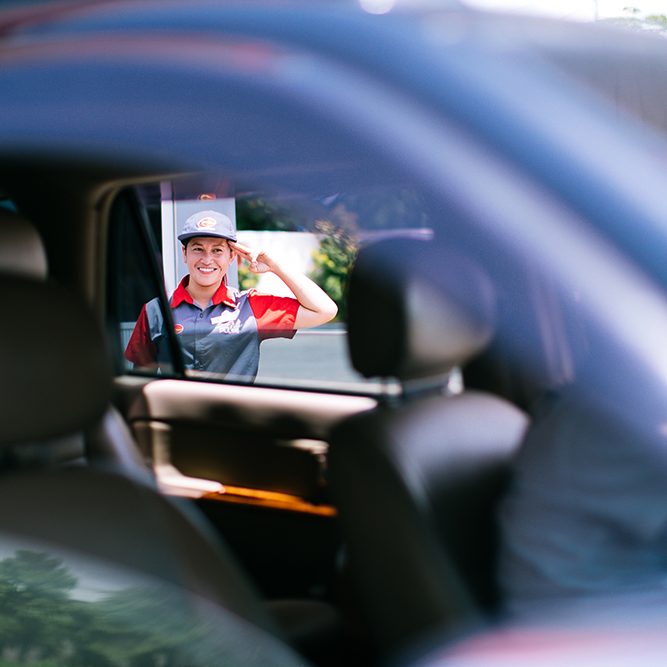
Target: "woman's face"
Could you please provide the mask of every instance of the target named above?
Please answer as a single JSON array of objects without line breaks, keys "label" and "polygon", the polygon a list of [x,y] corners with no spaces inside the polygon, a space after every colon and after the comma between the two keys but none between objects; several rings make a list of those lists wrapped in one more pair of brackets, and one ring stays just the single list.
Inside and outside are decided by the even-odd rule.
[{"label": "woman's face", "polygon": [[225,239],[206,237],[194,237],[188,241],[187,245],[183,249],[184,259],[190,276],[190,280],[202,287],[207,287],[219,285],[233,260],[235,255]]}]

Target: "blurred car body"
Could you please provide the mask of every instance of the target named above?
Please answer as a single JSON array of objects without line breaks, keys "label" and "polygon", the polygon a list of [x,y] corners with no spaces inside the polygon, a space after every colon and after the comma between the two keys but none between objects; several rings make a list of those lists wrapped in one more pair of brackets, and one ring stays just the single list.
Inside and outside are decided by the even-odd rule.
[{"label": "blurred car body", "polygon": [[[499,395],[530,416],[536,399],[579,378],[585,360],[583,400],[596,410],[609,407],[640,438],[659,427],[667,377],[667,269],[663,258],[667,232],[662,185],[665,157],[662,70],[665,48],[659,39],[587,26],[482,14],[458,8],[400,7],[378,16],[348,4],[136,1],[55,3],[0,13],[0,85],[5,94],[0,109],[0,185],[6,204],[34,223],[45,245],[50,278],[88,303],[105,329],[115,371],[113,404],[131,428],[138,450],[157,475],[161,493],[194,502],[222,538],[262,596],[279,606],[287,598],[323,602],[341,613],[343,632],[335,641],[338,656],[325,641],[309,659],[367,664],[402,655],[397,647],[378,646],[370,636],[354,586],[347,584],[346,542],[327,483],[327,450],[333,430],[342,422],[408,393],[391,377],[367,383],[351,367],[340,382],[324,369],[301,376],[268,374],[254,382],[186,373],[174,338],[172,368],[160,374],[128,368],[123,358],[123,327],[150,297],[167,298],[160,266],[168,239],[163,226],[166,187],[192,202],[204,194],[233,198],[248,211],[264,203],[271,226],[286,210],[294,221],[330,223],[329,236],[351,229],[361,246],[385,235],[425,236],[438,246],[482,266],[497,298],[494,338],[481,356],[462,369],[464,385]],[[447,646],[434,659],[447,662],[449,638],[464,629],[467,617],[447,628],[423,627],[424,635]],[[211,653],[196,654],[197,630],[179,640],[180,664],[205,664]],[[57,641],[48,647],[33,645],[33,656],[67,661],[67,648]],[[27,371],[11,385],[27,403],[36,379]],[[268,652],[244,657],[243,648],[259,641],[251,635],[232,662],[261,664]],[[59,554],[82,582],[89,574],[76,557]],[[25,555],[26,546],[7,540],[7,559]],[[484,665],[503,664],[501,650],[483,653]],[[8,642],[8,659],[30,656],[30,639],[24,653]],[[103,653],[109,664],[129,664],[130,656]],[[138,637],[155,636],[130,616]],[[7,478],[13,486],[16,462],[8,456]],[[53,378],[53,403],[59,404],[58,379]],[[159,665],[158,650],[143,655]]]}]

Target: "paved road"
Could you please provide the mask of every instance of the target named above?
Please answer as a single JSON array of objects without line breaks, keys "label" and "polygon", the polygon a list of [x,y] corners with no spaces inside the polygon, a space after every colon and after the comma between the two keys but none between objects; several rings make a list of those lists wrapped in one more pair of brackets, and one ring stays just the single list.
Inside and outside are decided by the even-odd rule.
[{"label": "paved road", "polygon": [[299,331],[292,339],[275,339],[264,341],[262,345],[258,378],[285,378],[311,380],[315,379],[336,382],[358,382],[363,379],[351,369],[347,354],[345,331],[339,327]]}]

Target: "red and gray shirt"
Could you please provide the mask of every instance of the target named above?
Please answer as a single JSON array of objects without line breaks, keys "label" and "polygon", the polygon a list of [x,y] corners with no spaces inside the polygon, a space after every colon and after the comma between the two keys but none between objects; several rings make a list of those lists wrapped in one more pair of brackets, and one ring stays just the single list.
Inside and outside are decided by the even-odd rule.
[{"label": "red and gray shirt", "polygon": [[[257,375],[259,360],[259,348],[262,340],[274,337],[293,337],[295,319],[300,303],[294,298],[263,294],[254,290],[238,291],[222,283],[206,308],[202,309],[195,303],[186,288],[190,279],[186,275],[174,292],[170,301],[176,334],[181,344],[186,368],[253,378]],[[154,364],[170,364],[171,358],[165,322],[157,297],[143,306],[125,352],[125,357],[136,366],[146,366]]]}]

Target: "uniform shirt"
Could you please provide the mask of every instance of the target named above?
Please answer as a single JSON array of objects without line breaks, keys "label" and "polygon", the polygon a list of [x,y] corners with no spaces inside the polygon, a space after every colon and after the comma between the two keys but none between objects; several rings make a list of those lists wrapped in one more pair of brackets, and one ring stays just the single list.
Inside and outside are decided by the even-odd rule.
[{"label": "uniform shirt", "polygon": [[[295,319],[300,304],[296,299],[259,293],[254,290],[238,291],[222,283],[206,308],[202,309],[195,303],[186,288],[190,279],[187,275],[177,287],[170,300],[176,333],[182,349],[186,368],[253,378],[257,375],[259,360],[259,347],[262,340],[274,337],[293,337]],[[171,357],[165,323],[157,297],[144,305],[125,351],[125,357],[136,366],[145,366],[157,363],[170,363]]]}]

